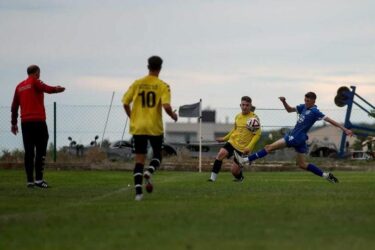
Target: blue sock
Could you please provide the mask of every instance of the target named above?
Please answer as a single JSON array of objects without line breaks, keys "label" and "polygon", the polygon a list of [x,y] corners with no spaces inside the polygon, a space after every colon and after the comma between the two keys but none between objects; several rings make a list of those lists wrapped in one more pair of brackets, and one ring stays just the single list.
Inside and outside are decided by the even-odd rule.
[{"label": "blue sock", "polygon": [[257,159],[265,157],[268,154],[267,151],[264,149],[261,150],[253,154],[248,157],[249,161],[253,161]]},{"label": "blue sock", "polygon": [[307,170],[319,176],[323,176],[323,171],[319,168],[313,164],[309,163],[307,167]]}]

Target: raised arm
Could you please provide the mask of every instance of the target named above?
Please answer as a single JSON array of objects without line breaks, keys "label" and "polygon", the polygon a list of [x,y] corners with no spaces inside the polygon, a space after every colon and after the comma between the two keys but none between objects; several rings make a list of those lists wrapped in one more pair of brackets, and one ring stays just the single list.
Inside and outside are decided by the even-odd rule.
[{"label": "raised arm", "polygon": [[284,97],[279,97],[280,101],[282,102],[285,109],[288,113],[295,112],[296,112],[296,108],[295,107],[291,107],[286,101],[286,98]]}]

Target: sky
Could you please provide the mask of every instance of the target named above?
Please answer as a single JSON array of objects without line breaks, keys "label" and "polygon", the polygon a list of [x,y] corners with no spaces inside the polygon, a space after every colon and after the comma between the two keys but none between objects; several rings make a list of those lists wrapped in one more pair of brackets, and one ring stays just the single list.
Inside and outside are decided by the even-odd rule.
[{"label": "sky", "polygon": [[277,97],[284,96],[291,105],[302,103],[304,94],[309,91],[317,92],[317,106],[324,108],[337,108],[333,102],[338,86],[356,86],[359,94],[371,103],[375,104],[375,0],[317,0],[313,1],[293,0],[230,0],[169,0],[165,1],[139,0],[135,1],[121,0],[96,1],[92,0],[0,0],[0,85],[0,106],[10,106],[16,84],[26,78],[26,67],[32,63],[41,66],[41,78],[46,84],[66,86],[66,93],[44,97],[46,105],[55,102],[70,105],[105,105],[110,103],[112,92],[115,92],[114,105],[121,105],[121,97],[133,81],[147,74],[147,58],[152,55],[158,55],[165,59],[160,77],[171,86],[173,107],[196,102],[202,98],[203,107],[215,108],[226,107],[238,107],[242,95],[249,95],[253,100],[253,104],[261,108],[283,108]]}]

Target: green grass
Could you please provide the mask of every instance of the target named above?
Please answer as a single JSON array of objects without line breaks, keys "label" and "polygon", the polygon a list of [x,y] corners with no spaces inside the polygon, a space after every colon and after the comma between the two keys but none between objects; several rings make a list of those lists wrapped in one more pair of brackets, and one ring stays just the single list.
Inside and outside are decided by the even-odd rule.
[{"label": "green grass", "polygon": [[20,170],[0,170],[0,249],[253,249],[372,249],[375,245],[375,172],[335,172],[341,182],[336,185],[330,183],[307,172],[247,172],[244,183],[234,183],[229,173],[221,173],[216,183],[207,183],[208,173],[180,172],[159,171],[154,177],[155,187],[153,194],[146,194],[143,201],[135,203],[133,189],[127,185],[132,183],[132,173],[116,171],[57,171],[47,170],[46,178],[53,187],[47,190],[25,188],[25,173]]}]

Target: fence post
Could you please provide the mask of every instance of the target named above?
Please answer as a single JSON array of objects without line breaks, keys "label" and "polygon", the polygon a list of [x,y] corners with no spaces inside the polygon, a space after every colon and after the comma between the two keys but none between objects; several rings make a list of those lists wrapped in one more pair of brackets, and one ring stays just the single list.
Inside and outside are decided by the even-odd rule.
[{"label": "fence post", "polygon": [[53,131],[54,135],[54,141],[53,156],[53,161],[56,162],[57,156],[57,148],[56,144],[57,146],[56,141],[57,141],[56,136],[56,115],[57,117],[56,110],[57,110],[56,107],[56,102],[54,102],[54,133]]}]

